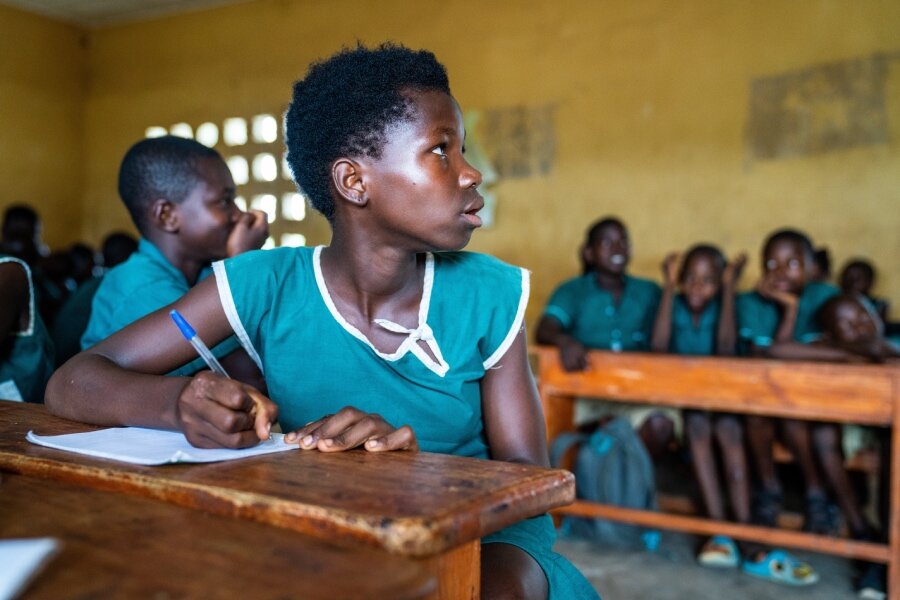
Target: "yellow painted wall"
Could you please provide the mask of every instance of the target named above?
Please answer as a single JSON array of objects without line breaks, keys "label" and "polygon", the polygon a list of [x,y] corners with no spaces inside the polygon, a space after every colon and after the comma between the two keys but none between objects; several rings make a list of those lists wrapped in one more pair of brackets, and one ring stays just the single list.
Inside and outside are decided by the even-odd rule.
[{"label": "yellow painted wall", "polygon": [[87,53],[83,45],[83,32],[77,28],[0,5],[0,183],[0,212],[12,204],[25,202],[37,207],[44,218],[44,238],[53,245],[64,245],[80,239],[83,168],[85,161],[83,150],[83,113],[87,80]]},{"label": "yellow painted wall", "polygon": [[[358,39],[371,43],[389,39],[433,50],[448,68],[454,92],[464,109],[486,110],[517,106],[555,106],[556,162],[549,175],[500,182],[495,188],[500,199],[494,228],[477,233],[470,247],[533,269],[534,287],[528,318],[532,326],[554,285],[577,272],[577,250],[588,222],[608,213],[620,215],[631,227],[634,249],[633,272],[656,278],[663,254],[701,240],[720,244],[730,253],[747,249],[753,258],[743,282],[748,287],[758,274],[758,249],[766,232],[783,225],[803,226],[819,243],[828,245],[838,263],[855,254],[871,256],[881,268],[880,292],[900,301],[900,145],[900,61],[890,62],[886,108],[891,129],[890,142],[813,156],[771,161],[748,161],[744,140],[751,80],[830,62],[900,51],[900,4],[894,0],[810,0],[805,2],[706,0],[674,4],[660,0],[547,2],[543,1],[426,0],[262,0],[214,10],[90,32],[89,89],[85,110],[84,235],[96,243],[106,231],[129,224],[115,193],[116,168],[124,150],[150,125],[208,120],[280,110],[289,99],[291,81],[302,75],[308,62]],[[319,222],[309,241],[327,242],[327,229]]]}]

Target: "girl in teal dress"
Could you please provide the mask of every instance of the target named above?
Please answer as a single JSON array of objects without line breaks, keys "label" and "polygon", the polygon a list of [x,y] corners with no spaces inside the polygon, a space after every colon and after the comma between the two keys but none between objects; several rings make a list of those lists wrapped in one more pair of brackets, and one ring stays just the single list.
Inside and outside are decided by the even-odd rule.
[{"label": "girl in teal dress", "polygon": [[23,401],[37,403],[43,402],[44,389],[52,371],[54,351],[51,339],[37,309],[31,270],[22,259],[0,254],[0,400]]},{"label": "girl in teal dress", "polygon": [[[460,252],[481,222],[480,173],[465,161],[463,117],[450,92],[445,70],[431,53],[387,45],[372,50],[361,47],[344,51],[312,67],[296,87],[285,121],[289,166],[298,185],[331,224],[333,235],[329,247],[257,251],[214,264],[214,276],[202,281],[177,302],[129,326],[65,364],[49,383],[47,403],[51,410],[66,417],[108,425],[139,425],[179,429],[196,446],[247,447],[268,436],[270,426],[278,418],[290,442],[327,452],[362,447],[369,451],[422,450],[548,466],[542,412],[528,364],[523,319],[529,291],[528,272],[484,255]],[[598,598],[591,585],[567,560],[552,551],[555,534],[546,514],[509,527],[482,540],[482,597]],[[235,334],[265,375],[271,400],[244,384],[204,372],[191,378],[157,377],[191,358],[192,349],[174,335],[167,311],[177,308],[209,345]],[[99,394],[111,399],[99,407],[90,400]]]}]

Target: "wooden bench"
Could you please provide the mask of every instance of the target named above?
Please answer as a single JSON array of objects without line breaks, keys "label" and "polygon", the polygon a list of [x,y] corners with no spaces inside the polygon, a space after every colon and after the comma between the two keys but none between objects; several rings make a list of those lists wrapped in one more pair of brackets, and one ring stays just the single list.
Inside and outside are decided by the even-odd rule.
[{"label": "wooden bench", "polygon": [[[593,397],[638,403],[797,419],[891,427],[891,456],[896,457],[900,446],[900,366],[850,365],[709,357],[692,357],[638,353],[591,352],[589,370],[570,374],[562,368],[556,347],[536,347],[538,380],[549,440],[573,427],[574,401],[576,397]],[[656,528],[706,535],[723,534],[739,539],[808,550],[887,564],[890,598],[900,599],[900,494],[892,493],[890,497],[888,544],[882,544],[726,522],[665,512],[645,511],[581,501],[555,511],[559,514],[601,518]],[[900,460],[893,460],[890,469],[890,491],[900,490]]]}]

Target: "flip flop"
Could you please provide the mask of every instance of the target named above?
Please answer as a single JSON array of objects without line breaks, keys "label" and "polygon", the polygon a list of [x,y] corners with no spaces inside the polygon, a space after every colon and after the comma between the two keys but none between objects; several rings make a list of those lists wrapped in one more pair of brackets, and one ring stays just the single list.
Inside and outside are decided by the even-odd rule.
[{"label": "flip flop", "polygon": [[779,583],[795,586],[808,586],[818,582],[819,577],[809,564],[800,561],[784,550],[771,550],[758,561],[744,561],[742,568],[743,572],[753,576]]},{"label": "flip flop", "polygon": [[721,535],[717,535],[712,537],[704,544],[699,553],[697,559],[700,564],[707,567],[716,568],[732,568],[737,567],[740,562],[740,557],[738,549],[735,543],[731,538]]}]

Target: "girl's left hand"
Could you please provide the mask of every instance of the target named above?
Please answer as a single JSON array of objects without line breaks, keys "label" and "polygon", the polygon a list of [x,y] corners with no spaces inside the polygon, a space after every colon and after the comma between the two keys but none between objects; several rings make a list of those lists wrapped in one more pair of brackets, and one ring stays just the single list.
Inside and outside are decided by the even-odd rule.
[{"label": "girl's left hand", "polygon": [[402,450],[419,451],[417,440],[411,427],[407,426],[396,428],[384,420],[380,415],[365,413],[353,407],[346,407],[333,415],[328,415],[308,424],[299,430],[288,433],[285,437],[286,443],[298,443],[301,449],[317,449],[323,452],[333,452],[349,450],[361,446],[371,452]]}]

